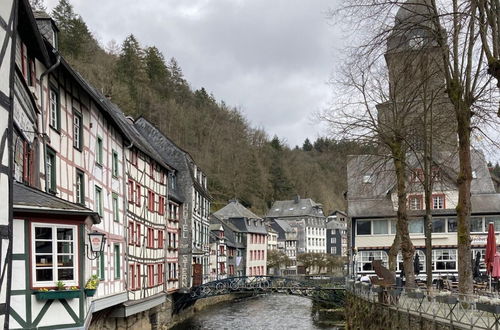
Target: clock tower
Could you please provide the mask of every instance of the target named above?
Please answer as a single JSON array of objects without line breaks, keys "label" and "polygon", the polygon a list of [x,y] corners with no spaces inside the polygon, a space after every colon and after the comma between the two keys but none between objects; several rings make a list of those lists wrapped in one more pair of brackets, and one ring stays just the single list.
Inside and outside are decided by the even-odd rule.
[{"label": "clock tower", "polygon": [[413,143],[413,149],[422,149],[422,138],[429,135],[424,132],[428,128],[432,117],[432,124],[431,133],[435,141],[436,149],[448,149],[456,147],[455,118],[452,106],[445,91],[446,87],[443,69],[443,52],[438,43],[438,37],[446,32],[436,29],[433,20],[434,16],[431,10],[430,0],[409,0],[401,6],[396,15],[394,25],[387,39],[387,50],[385,54],[385,58],[388,70],[389,86],[388,101],[377,106],[379,113],[379,122],[391,129],[400,124],[399,130],[408,134]]}]

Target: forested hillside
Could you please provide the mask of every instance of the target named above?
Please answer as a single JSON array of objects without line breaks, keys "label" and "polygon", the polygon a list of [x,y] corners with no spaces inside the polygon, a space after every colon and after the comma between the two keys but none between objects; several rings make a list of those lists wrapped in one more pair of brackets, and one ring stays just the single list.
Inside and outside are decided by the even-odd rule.
[{"label": "forested hillside", "polygon": [[83,19],[75,13],[68,0],[61,0],[51,13],[60,28],[59,48],[64,57],[88,80],[121,107],[124,112],[135,117],[143,116],[151,121],[175,142],[190,153],[207,174],[209,179],[209,189],[215,200],[213,211],[224,205],[228,199],[236,198],[258,214],[264,214],[274,200],[291,199],[295,194],[311,198],[323,204],[326,212],[336,209],[344,209],[343,193],[346,189],[346,155],[366,151],[363,147],[351,142],[320,138],[312,143],[307,139],[302,146],[291,149],[277,137],[271,138],[261,129],[253,128],[238,110],[217,99],[204,89],[193,90],[184,77],[181,69],[174,58],[169,59],[154,46],[144,47],[131,33],[120,46],[103,49],[94,38]]}]

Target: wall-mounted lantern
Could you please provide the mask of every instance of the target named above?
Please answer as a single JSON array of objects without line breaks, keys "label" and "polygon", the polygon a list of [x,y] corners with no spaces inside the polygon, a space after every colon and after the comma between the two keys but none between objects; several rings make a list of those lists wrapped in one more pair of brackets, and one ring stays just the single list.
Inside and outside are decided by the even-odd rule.
[{"label": "wall-mounted lantern", "polygon": [[[97,259],[104,250],[105,243],[106,239],[105,235],[106,234],[95,231],[93,232],[88,233],[89,243],[90,243],[87,247],[87,258],[91,260],[93,260]],[[90,244],[90,256],[88,250]]]}]

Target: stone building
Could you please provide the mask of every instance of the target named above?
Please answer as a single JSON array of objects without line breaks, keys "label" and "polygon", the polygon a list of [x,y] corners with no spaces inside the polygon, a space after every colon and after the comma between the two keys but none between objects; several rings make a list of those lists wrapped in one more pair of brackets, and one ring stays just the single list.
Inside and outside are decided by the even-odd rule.
[{"label": "stone building", "polygon": [[314,202],[311,198],[302,199],[297,195],[293,200],[277,201],[273,203],[273,205],[265,217],[267,221],[282,220],[287,221],[292,228],[296,229],[297,235],[297,253],[313,252],[326,253],[326,221],[321,204]]},{"label": "stone building", "polygon": [[283,252],[290,260],[290,265],[283,265],[283,269],[281,271],[283,275],[297,275],[297,228],[292,228],[288,222],[284,220],[274,220],[267,223],[277,232],[278,236],[278,244],[277,246],[278,250]]},{"label": "stone building", "polygon": [[244,250],[239,250],[242,252],[242,256],[237,255],[237,264],[243,265],[242,269],[242,273],[237,274],[237,276],[245,276],[266,275],[267,271],[267,232],[264,220],[253,213],[235,200],[231,200],[227,205],[213,214],[214,217],[230,226],[234,228],[236,239],[236,243],[244,245]]},{"label": "stone building", "polygon": [[[396,16],[394,30],[388,38],[385,57],[389,72],[389,80],[391,88],[389,101],[378,106],[381,134],[395,125],[408,136],[407,170],[407,188],[410,237],[420,259],[420,277],[425,275],[424,215],[425,211],[423,181],[424,172],[422,163],[424,146],[432,144],[431,168],[433,185],[432,190],[432,271],[435,277],[445,274],[456,274],[458,270],[457,247],[457,224],[456,209],[458,202],[457,180],[459,169],[457,150],[456,127],[452,106],[444,92],[444,78],[441,71],[441,52],[435,37],[445,31],[434,31],[429,19],[427,0],[412,0],[401,6]],[[394,166],[391,159],[382,155],[358,155],[349,157],[347,168],[348,191],[347,198],[353,250],[358,252],[350,259],[352,273],[372,273],[371,261],[379,259],[387,264],[389,249],[394,239],[396,229],[397,191]],[[489,222],[495,223],[496,230],[500,232],[500,194],[496,193],[494,184],[488,170],[486,160],[481,152],[473,149],[471,156],[473,175],[471,186],[472,215],[471,219],[472,259],[478,251],[484,257],[487,226]],[[433,115],[433,129],[422,122],[424,111]],[[432,140],[425,140],[421,133],[428,129]],[[399,253],[397,267],[399,273],[402,259]]]}]

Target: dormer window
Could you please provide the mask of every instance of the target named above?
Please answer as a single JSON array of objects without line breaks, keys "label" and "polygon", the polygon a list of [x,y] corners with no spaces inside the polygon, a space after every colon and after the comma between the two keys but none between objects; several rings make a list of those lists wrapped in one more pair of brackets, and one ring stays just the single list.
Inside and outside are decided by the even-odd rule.
[{"label": "dormer window", "polygon": [[413,169],[411,172],[410,182],[414,183],[423,182],[424,180],[424,173],[422,169],[418,168],[417,169]]},{"label": "dormer window", "polygon": [[408,202],[410,211],[411,210],[421,210],[423,207],[423,200],[422,196],[409,196]]},{"label": "dormer window", "polygon": [[373,178],[372,174],[367,174],[363,175],[363,183],[367,184],[369,183],[373,183]]},{"label": "dormer window", "polygon": [[477,173],[474,169],[472,172],[472,179],[477,179]]}]

